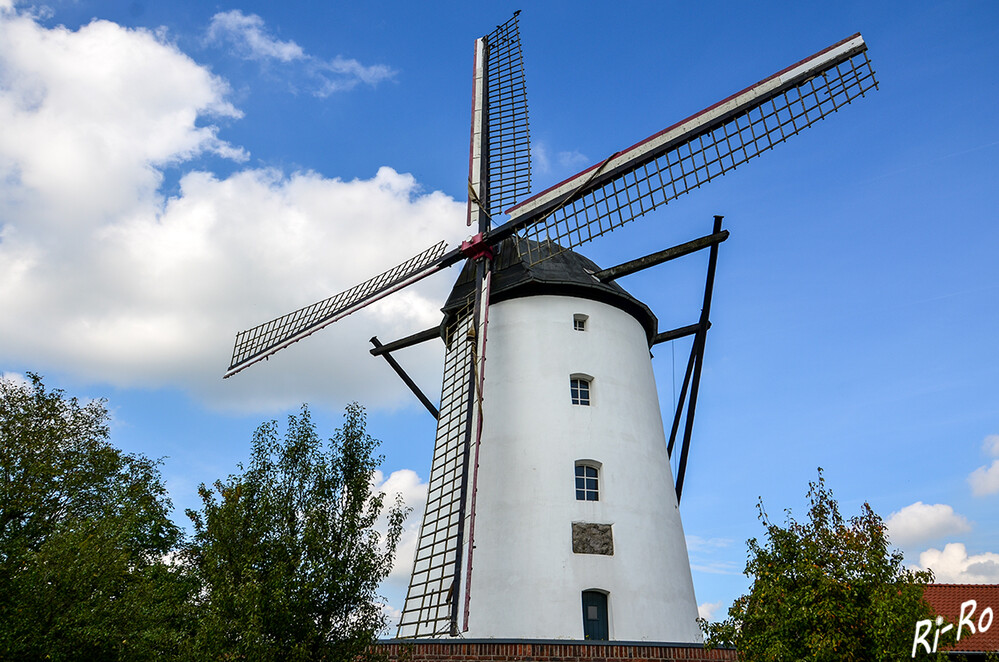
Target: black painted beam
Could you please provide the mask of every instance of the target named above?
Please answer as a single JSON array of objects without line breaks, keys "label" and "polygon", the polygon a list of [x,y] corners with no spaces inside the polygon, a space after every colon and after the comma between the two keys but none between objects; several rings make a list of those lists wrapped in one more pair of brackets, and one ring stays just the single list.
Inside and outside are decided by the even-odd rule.
[{"label": "black painted beam", "polygon": [[439,411],[425,395],[403,369],[388,352],[389,345],[382,345],[378,340],[376,336],[369,339],[376,349],[371,350],[372,355],[376,353],[376,350],[380,350],[377,355],[381,355],[395,371],[420,401],[437,420],[439,417]]},{"label": "black painted beam", "polygon": [[377,345],[369,352],[374,356],[378,356],[411,346],[440,337],[440,327],[436,326],[431,328],[389,343],[384,345]]},{"label": "black painted beam", "polygon": [[716,246],[727,239],[729,235],[729,231],[721,231],[667,249],[596,272],[592,275],[602,282],[608,282],[616,279],[677,258],[696,252],[705,248]]}]

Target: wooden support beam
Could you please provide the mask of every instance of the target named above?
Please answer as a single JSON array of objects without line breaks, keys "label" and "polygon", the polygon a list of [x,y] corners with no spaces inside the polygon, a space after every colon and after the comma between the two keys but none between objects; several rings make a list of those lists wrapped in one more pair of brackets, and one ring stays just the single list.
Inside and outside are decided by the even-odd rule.
[{"label": "wooden support beam", "polygon": [[[651,346],[665,342],[682,338],[697,333],[701,328],[701,322],[674,329],[666,332],[658,333],[651,342]],[[710,322],[706,322],[708,330],[711,326]]]},{"label": "wooden support beam", "polygon": [[[423,342],[440,337],[440,327],[436,326],[431,328],[389,343],[384,345],[380,344],[376,345],[370,352],[373,356],[377,356],[385,354]],[[374,345],[374,339],[372,341]]]},{"label": "wooden support beam", "polygon": [[702,237],[613,267],[596,272],[592,275],[602,282],[608,282],[616,279],[645,269],[698,251],[708,247],[716,246],[728,238],[730,232],[726,230]]},{"label": "wooden support beam", "polygon": [[388,352],[388,345],[382,345],[378,340],[376,335],[369,340],[374,345],[375,349],[370,351],[375,355],[375,350],[382,349],[379,353],[388,363],[415,395],[434,417],[435,419],[439,419],[439,411]]},{"label": "wooden support beam", "polygon": [[[700,321],[700,328],[697,333],[691,355],[693,368],[684,433],[676,480],[676,492],[677,504],[680,503],[694,418],[705,345],[717,261],[718,243],[714,242],[710,248],[705,289]],[[714,235],[720,235],[723,216],[715,215],[714,220]]]}]

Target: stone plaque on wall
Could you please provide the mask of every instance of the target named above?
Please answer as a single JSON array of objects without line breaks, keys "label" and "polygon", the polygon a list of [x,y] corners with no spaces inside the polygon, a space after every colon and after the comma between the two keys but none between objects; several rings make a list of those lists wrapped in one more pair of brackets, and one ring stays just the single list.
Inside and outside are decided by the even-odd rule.
[{"label": "stone plaque on wall", "polygon": [[613,555],[613,544],[612,525],[580,522],[573,522],[572,527],[572,549],[574,553],[586,554]]}]

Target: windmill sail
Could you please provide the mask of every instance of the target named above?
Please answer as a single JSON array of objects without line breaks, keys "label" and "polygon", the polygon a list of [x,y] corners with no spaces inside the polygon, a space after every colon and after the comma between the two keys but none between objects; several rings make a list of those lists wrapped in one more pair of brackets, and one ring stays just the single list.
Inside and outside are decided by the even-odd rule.
[{"label": "windmill sail", "polygon": [[[458,634],[459,603],[464,603],[464,624],[467,629],[468,589],[471,582],[471,551],[474,515],[474,467],[469,467],[472,453],[476,454],[481,424],[482,373],[486,327],[488,315],[489,250],[469,256],[478,262],[476,271],[480,286],[465,310],[454,317],[455,328],[444,334],[447,345],[440,414],[427,503],[408,593],[398,629],[399,638]],[[476,43],[470,148],[468,223],[481,232],[488,230],[490,216],[530,192],[530,154],[525,80],[517,14]],[[462,556],[467,547],[468,558],[463,577]]]},{"label": "windmill sail", "polygon": [[445,242],[441,241],[434,246],[385,272],[336,295],[237,334],[230,366],[223,377],[228,377],[265,358],[285,347],[403,287],[435,272],[448,265],[448,256],[444,256]]},{"label": "windmill sail", "polygon": [[459,599],[457,568],[461,552],[460,536],[463,509],[462,482],[467,473],[467,441],[473,383],[470,376],[474,362],[473,303],[470,299],[464,310],[457,314],[443,335],[446,345],[440,412],[428,490],[427,501],[409,587],[398,630],[398,637],[427,637],[454,634],[456,605]]},{"label": "windmill sail", "polygon": [[486,58],[485,80],[487,107],[487,188],[484,206],[490,215],[495,215],[530,193],[531,168],[527,97],[518,19],[519,10],[505,23],[499,26],[484,39],[489,51]]},{"label": "windmill sail", "polygon": [[[664,130],[506,211],[511,219],[494,234],[502,236],[513,230],[532,241],[517,245],[532,247],[543,241],[567,250],[612,230],[700,186],[759,155],[878,86],[862,38],[858,33]],[[544,258],[540,253],[524,256],[532,264]]]}]

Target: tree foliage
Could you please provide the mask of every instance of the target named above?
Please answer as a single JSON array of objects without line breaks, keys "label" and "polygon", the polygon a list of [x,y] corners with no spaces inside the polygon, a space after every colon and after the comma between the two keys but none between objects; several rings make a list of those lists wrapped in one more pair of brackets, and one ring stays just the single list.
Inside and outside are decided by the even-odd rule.
[{"label": "tree foliage", "polygon": [[0,378],[0,587],[0,659],[148,659],[177,652],[184,620],[188,587],[182,575],[162,559],[179,543],[180,531],[169,519],[170,503],[156,463],[142,456],[123,453],[109,444],[108,412],[102,400],[82,404],[58,390],[47,391],[39,376],[29,373],[27,383]]},{"label": "tree foliage", "polygon": [[199,625],[194,643],[195,653],[206,658],[269,660],[355,660],[384,626],[386,618],[377,604],[376,587],[389,572],[405,514],[399,501],[387,511],[388,526],[384,541],[374,527],[383,508],[384,494],[372,494],[370,480],[381,458],[372,456],[377,443],[365,433],[363,408],[355,404],[348,406],[344,424],[327,445],[320,440],[306,406],[298,416],[291,416],[282,440],[276,422],[265,423],[255,432],[249,465],[210,488],[201,485],[202,509],[188,512],[196,531],[186,556],[202,590],[199,605]]},{"label": "tree foliage", "polygon": [[766,541],[748,540],[748,560],[745,573],[754,580],[750,593],[737,599],[722,623],[702,623],[708,643],[734,645],[745,662],[772,660],[886,661],[910,658],[914,624],[931,613],[923,598],[923,586],[932,581],[932,572],[904,569],[902,553],[890,549],[883,520],[865,502],[860,515],[844,520],[819,468],[818,481],[810,483],[808,516],[805,522],[795,521],[788,510],[785,527],[772,523],[760,501],[759,516],[766,530]]},{"label": "tree foliage", "polygon": [[[103,400],[83,404],[59,390],[47,391],[39,376],[29,373],[27,381],[0,380],[0,660],[358,660],[386,621],[376,598],[376,587],[390,570],[405,514],[400,501],[385,509],[383,494],[372,494],[370,480],[381,458],[372,456],[377,443],[364,432],[364,412],[357,404],[348,406],[344,424],[327,444],[319,439],[307,408],[291,418],[282,438],[275,422],[262,425],[254,435],[250,462],[226,480],[200,488],[202,509],[189,512],[195,532],[187,542],[170,518],[171,505],[156,461],[122,452],[109,444],[109,415]],[[377,532],[380,515],[386,518],[384,537]]]}]

